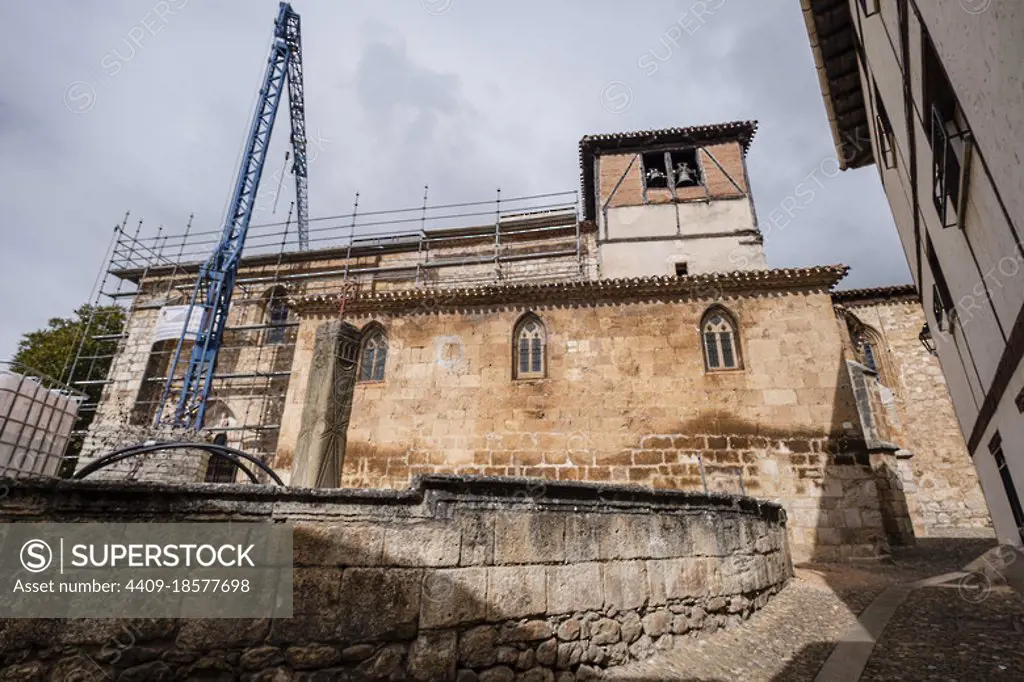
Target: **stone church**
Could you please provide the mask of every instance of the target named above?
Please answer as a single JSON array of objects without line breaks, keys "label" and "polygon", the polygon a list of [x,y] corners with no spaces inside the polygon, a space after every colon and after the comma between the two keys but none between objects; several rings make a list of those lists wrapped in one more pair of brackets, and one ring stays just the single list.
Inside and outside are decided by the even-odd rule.
[{"label": "stone church", "polygon": [[[745,161],[757,124],[734,122],[706,126],[587,136],[579,143],[580,207],[501,216],[494,225],[431,230],[414,239],[379,240],[274,256],[252,254],[244,260],[229,323],[240,342],[220,355],[206,426],[228,433],[229,442],[261,457],[290,486],[406,488],[415,476],[438,473],[610,482],[671,489],[723,491],[782,502],[786,510],[794,560],[873,556],[918,537],[990,534],[988,512],[957,424],[937,360],[918,339],[925,319],[913,286],[838,291],[846,266],[773,269],[767,265]],[[168,371],[167,341],[151,341],[168,282],[199,264],[118,272],[141,288],[84,452],[86,460],[151,424],[157,410],[153,388]],[[152,475],[184,480],[232,481],[237,474],[197,458],[152,467]],[[268,377],[258,392],[241,377],[258,370]],[[253,394],[281,396],[252,414]]]}]

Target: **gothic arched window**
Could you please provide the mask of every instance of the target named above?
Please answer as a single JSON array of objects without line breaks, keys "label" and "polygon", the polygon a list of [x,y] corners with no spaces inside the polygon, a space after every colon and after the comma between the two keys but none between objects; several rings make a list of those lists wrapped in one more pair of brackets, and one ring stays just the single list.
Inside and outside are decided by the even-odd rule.
[{"label": "gothic arched window", "polygon": [[737,326],[733,317],[724,309],[716,307],[707,311],[704,315],[701,322],[701,336],[705,362],[707,370],[736,369],[742,368],[737,330]]},{"label": "gothic arched window", "polygon": [[545,356],[546,352],[546,332],[542,321],[535,315],[531,313],[524,316],[515,327],[514,336],[514,378],[519,379],[543,378],[546,370]]},{"label": "gothic arched window", "polygon": [[873,328],[862,324],[853,337],[857,358],[861,363],[876,373],[880,383],[897,392],[899,388],[896,374],[884,340],[880,333]]},{"label": "gothic arched window", "polygon": [[385,370],[387,351],[387,340],[383,329],[374,325],[365,335],[360,354],[359,381],[383,381]]}]

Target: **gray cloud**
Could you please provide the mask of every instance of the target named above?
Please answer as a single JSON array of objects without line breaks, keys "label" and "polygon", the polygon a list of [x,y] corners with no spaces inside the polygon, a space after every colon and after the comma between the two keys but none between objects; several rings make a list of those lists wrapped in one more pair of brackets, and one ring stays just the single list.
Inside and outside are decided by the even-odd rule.
[{"label": "gray cloud", "polygon": [[[347,214],[356,190],[366,210],[418,205],[426,183],[433,203],[490,199],[498,186],[504,195],[570,190],[578,186],[576,143],[585,134],[757,118],[761,126],[748,160],[761,223],[834,153],[798,3],[755,0],[707,0],[714,13],[700,16],[690,3],[659,0],[630,5],[608,0],[499,3],[455,1],[444,15],[429,14],[419,0],[365,4],[294,0],[303,22],[309,137],[322,140],[310,167],[310,203],[313,216]],[[266,57],[276,0],[253,0],[79,3],[68,1],[0,4],[0,21],[8,30],[0,55],[11,67],[0,72],[0,182],[5,198],[0,261],[5,320],[0,329],[0,358],[13,352],[19,335],[86,302],[114,225],[127,209],[145,220],[143,232],[180,231],[193,211],[197,229],[219,228]],[[767,231],[766,246],[772,267],[844,262],[854,267],[847,286],[867,286],[910,281],[906,266],[874,167],[823,179],[813,201],[792,210],[783,227]],[[277,122],[263,187],[282,164],[288,136],[287,114]],[[602,91],[613,80],[631,89],[629,107],[617,114],[602,105]],[[292,193],[286,176],[277,216],[264,206],[256,221],[281,220]]]}]

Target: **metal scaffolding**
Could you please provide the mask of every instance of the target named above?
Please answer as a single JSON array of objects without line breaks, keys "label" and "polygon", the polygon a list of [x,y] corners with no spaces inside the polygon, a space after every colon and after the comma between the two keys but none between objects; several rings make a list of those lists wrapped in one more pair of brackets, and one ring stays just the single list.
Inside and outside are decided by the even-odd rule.
[{"label": "metal scaffolding", "polygon": [[[229,445],[268,459],[275,453],[299,322],[290,310],[285,319],[266,319],[270,300],[276,296],[338,295],[341,316],[346,298],[380,288],[452,288],[538,280],[576,280],[593,278],[593,255],[579,217],[578,191],[507,198],[499,190],[493,200],[429,206],[426,186],[422,206],[361,212],[357,193],[351,213],[309,219],[308,251],[297,248],[291,209],[285,221],[251,225],[216,371],[210,402],[235,405],[235,410],[210,408],[206,431],[227,433]],[[147,235],[141,220],[130,227],[127,213],[117,226],[93,294],[93,314],[62,379],[94,396],[79,408],[85,415],[123,400],[132,404],[121,411],[130,425],[151,425],[159,405],[176,341],[156,341],[139,355],[138,340],[149,322],[140,316],[156,314],[162,306],[187,304],[202,262],[216,246],[220,230],[194,230],[192,215],[181,234],[169,234],[162,227]],[[124,314],[124,331],[120,334],[98,334],[104,315]],[[171,383],[181,388],[181,367]],[[111,372],[105,371],[108,359],[114,362]],[[544,268],[527,267],[542,261]],[[134,392],[127,387],[142,383]]]}]

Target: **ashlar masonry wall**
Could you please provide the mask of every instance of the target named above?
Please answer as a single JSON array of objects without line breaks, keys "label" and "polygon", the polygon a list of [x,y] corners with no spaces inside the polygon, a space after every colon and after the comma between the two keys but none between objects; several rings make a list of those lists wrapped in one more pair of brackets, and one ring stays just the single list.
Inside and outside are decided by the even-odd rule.
[{"label": "ashlar masonry wall", "polygon": [[[384,381],[356,384],[341,486],[406,488],[412,476],[446,472],[545,479],[625,482],[660,488],[728,490],[783,502],[790,514],[794,557],[801,560],[877,554],[888,546],[876,474],[861,439],[839,331],[826,290],[725,295],[720,301],[737,319],[743,369],[710,373],[705,367],[697,328],[712,300],[666,300],[539,305],[529,308],[546,324],[548,369],[543,379],[515,380],[512,375],[512,329],[527,308],[522,304],[348,318],[354,325],[381,324],[387,332],[389,352]],[[302,321],[303,327],[313,329],[325,321],[313,314]]]},{"label": "ashlar masonry wall", "polygon": [[919,302],[912,300],[849,302],[845,304],[848,310],[878,333],[884,342],[890,368],[892,397],[900,428],[900,443],[910,457],[901,461],[901,480],[916,535],[926,537],[970,534],[991,535],[991,521],[974,465],[967,450],[946,386],[938,359],[928,353],[917,337],[926,319]]},{"label": "ashlar masonry wall", "polygon": [[537,491],[530,482],[437,478],[420,481],[414,490],[371,494],[337,490],[276,490],[259,486],[228,487],[1,481],[10,491],[0,505],[0,519],[6,522],[294,522],[294,618],[269,620],[7,620],[0,623],[0,679],[239,680],[347,679],[444,681],[467,678],[470,670],[488,679],[554,679],[554,672],[567,672],[577,680],[597,680],[602,669],[646,657],[658,650],[694,646],[694,639],[739,623],[767,603],[792,574],[785,534],[785,513],[778,505],[730,496],[628,490],[623,487],[561,483]]}]

